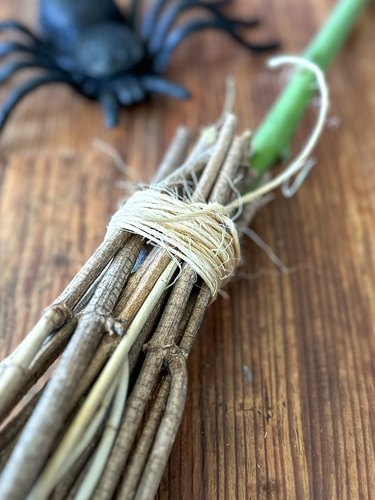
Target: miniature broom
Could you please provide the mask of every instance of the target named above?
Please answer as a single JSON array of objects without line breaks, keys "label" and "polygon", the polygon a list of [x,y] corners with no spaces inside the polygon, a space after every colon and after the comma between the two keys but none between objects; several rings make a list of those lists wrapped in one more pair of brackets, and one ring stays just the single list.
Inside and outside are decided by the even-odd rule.
[{"label": "miniature broom", "polygon": [[[236,137],[236,117],[229,115],[219,132],[214,128],[205,131],[188,155],[190,136],[185,128],[179,130],[149,189],[137,191],[112,219],[105,240],[62,294],[45,312],[21,345],[2,364],[0,370],[0,417],[5,422],[0,432],[1,494],[3,499],[88,498],[102,499],[123,498],[149,499],[155,495],[183,413],[187,383],[186,360],[207,308],[220,288],[233,273],[240,257],[239,242],[241,227],[247,226],[262,202],[261,195],[297,174],[297,184],[305,174],[304,161],[316,141],[325,119],[328,103],[323,77],[316,65],[325,70],[342,43],[365,1],[343,0],[299,62],[305,69],[297,73],[252,139],[248,132]],[[314,77],[318,79],[323,99],[317,125],[302,154],[285,172],[266,182],[264,174],[282,156],[313,94]],[[17,413],[13,412],[19,402],[58,358],[60,362],[49,380]],[[297,62],[287,58],[277,62]]]}]

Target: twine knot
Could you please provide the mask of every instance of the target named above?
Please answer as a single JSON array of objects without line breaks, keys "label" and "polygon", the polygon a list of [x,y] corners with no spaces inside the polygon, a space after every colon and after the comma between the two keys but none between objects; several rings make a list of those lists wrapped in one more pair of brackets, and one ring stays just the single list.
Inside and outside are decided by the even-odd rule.
[{"label": "twine knot", "polygon": [[179,259],[187,263],[202,279],[206,283],[214,298],[222,286],[233,274],[240,259],[240,245],[236,226],[228,214],[228,209],[217,203],[194,202],[189,200],[181,200],[173,194],[150,188],[134,193],[114,215],[111,220],[108,229],[119,228],[141,236],[150,242],[164,249],[175,259]]}]

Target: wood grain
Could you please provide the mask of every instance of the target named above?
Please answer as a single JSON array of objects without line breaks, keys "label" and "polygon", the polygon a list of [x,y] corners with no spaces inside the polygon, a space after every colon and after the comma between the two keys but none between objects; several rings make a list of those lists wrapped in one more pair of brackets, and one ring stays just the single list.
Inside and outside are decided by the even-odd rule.
[{"label": "wood grain", "polygon": [[[229,298],[221,298],[211,307],[189,362],[189,395],[183,422],[159,494],[159,499],[250,499],[277,498],[356,499],[373,498],[375,487],[375,364],[375,191],[374,158],[375,68],[373,64],[373,26],[375,13],[373,6],[363,18],[328,76],[332,94],[332,120],[315,153],[320,163],[292,201],[279,196],[258,215],[254,227],[290,268],[290,273],[282,276],[252,242],[244,242],[244,263],[237,278],[227,287]],[[98,138],[117,148],[141,179],[149,179],[177,125],[183,123],[193,128],[216,119],[222,106],[225,74],[232,73],[237,81],[236,110],[243,126],[257,126],[280,87],[280,78],[264,70],[264,60],[251,57],[219,34],[198,35],[178,50],[167,76],[188,86],[195,97],[187,104],[159,98],[122,113],[121,126],[111,132],[104,128],[99,108],[62,87],[53,86],[39,90],[20,105],[0,139],[0,269],[0,345],[2,356],[14,348],[44,308],[61,290],[101,240],[107,220],[123,193],[117,182],[123,178],[110,159],[95,149],[91,140]],[[239,13],[257,12],[270,21],[261,37],[273,32],[283,40],[284,52],[299,52],[322,21],[334,2],[319,0],[254,1],[238,0],[235,10]],[[36,1],[2,0],[0,18],[15,17],[34,23]],[[313,115],[309,116],[299,133],[299,141],[307,134]],[[6,89],[0,90],[0,101],[6,94]]]}]

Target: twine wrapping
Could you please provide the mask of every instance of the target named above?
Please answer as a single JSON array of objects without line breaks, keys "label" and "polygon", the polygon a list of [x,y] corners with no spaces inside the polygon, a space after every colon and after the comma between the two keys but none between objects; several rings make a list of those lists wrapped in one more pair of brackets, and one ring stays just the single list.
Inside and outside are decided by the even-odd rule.
[{"label": "twine wrapping", "polygon": [[238,233],[234,223],[228,215],[228,209],[217,203],[209,203],[186,201],[181,200],[170,194],[152,188],[134,193],[123,206],[115,213],[110,222],[108,229],[119,228],[141,236],[156,245],[164,249],[174,258],[180,259],[188,264],[202,279],[206,283],[214,297],[226,281],[232,276],[240,258],[240,247]]}]

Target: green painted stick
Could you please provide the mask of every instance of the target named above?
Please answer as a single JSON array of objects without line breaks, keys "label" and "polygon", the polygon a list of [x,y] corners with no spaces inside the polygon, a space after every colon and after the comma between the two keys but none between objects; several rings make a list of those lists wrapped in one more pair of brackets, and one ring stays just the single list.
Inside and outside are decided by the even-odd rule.
[{"label": "green painted stick", "polygon": [[[252,140],[252,151],[250,159],[251,165],[260,174],[272,166],[289,151],[290,143],[296,128],[312,98],[314,91],[314,76],[309,72],[303,71],[296,74],[277,100],[264,120],[255,133]],[[361,10],[368,4],[370,0],[341,0],[338,4],[325,24],[302,55],[326,71],[347,37]]]}]

